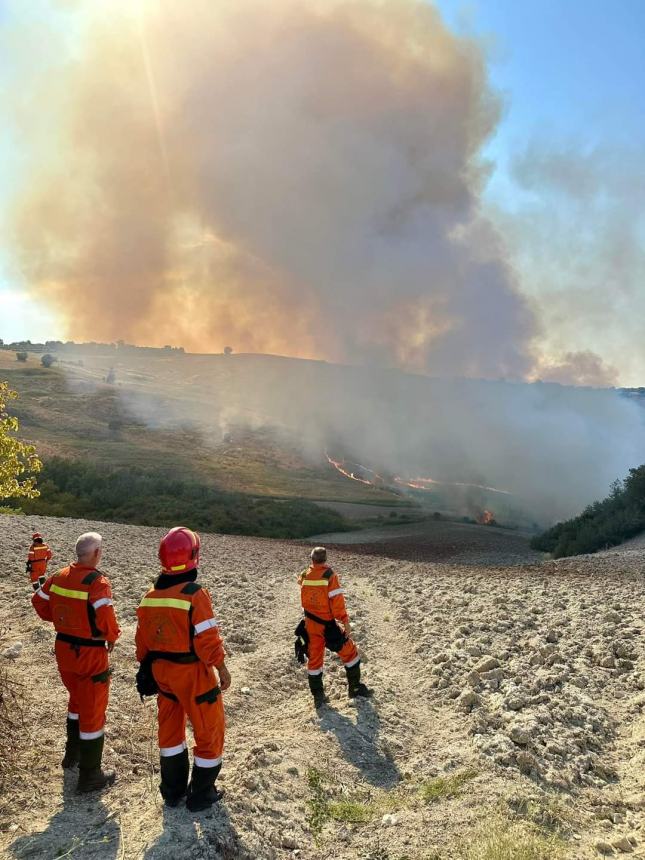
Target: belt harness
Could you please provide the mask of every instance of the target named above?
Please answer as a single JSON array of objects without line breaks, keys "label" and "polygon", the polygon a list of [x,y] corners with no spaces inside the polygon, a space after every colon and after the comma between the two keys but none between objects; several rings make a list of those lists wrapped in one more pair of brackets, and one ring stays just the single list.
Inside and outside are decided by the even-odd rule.
[{"label": "belt harness", "polygon": [[96,647],[101,647],[105,649],[106,641],[102,639],[91,639],[79,637],[60,632],[56,636],[56,640],[67,643],[77,647],[81,646]]}]

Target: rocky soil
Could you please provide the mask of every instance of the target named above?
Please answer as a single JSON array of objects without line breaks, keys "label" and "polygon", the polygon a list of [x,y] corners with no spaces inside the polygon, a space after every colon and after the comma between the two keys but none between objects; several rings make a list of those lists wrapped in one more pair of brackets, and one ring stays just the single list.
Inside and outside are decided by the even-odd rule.
[{"label": "rocky soil", "polygon": [[[300,615],[295,575],[306,563],[306,547],[284,542],[204,535],[202,582],[209,588],[223,624],[233,684],[225,699],[228,729],[222,782],[227,797],[212,813],[189,814],[184,808],[165,810],[158,795],[154,703],[141,704],[133,687],[135,607],[156,572],[156,549],[161,529],[4,515],[0,519],[0,665],[18,682],[23,724],[12,753],[17,770],[0,797],[0,855],[13,858],[206,858],[420,860],[452,858],[586,858],[628,855],[645,858],[645,664],[642,645],[645,546],[590,557],[506,566],[407,561],[337,549],[331,560],[346,587],[355,636],[363,653],[366,680],[377,691],[373,701],[348,702],[342,669],[328,656],[325,678],[332,703],[317,715],[312,707],[303,670],[292,658],[292,632]],[[75,775],[60,771],[66,701],[53,661],[52,632],[32,612],[23,563],[32,529],[44,531],[61,566],[68,561],[77,534],[96,527],[105,537],[104,570],[111,578],[124,636],[115,652],[106,759],[120,773],[116,787],[102,795],[77,798],[73,792]]]}]

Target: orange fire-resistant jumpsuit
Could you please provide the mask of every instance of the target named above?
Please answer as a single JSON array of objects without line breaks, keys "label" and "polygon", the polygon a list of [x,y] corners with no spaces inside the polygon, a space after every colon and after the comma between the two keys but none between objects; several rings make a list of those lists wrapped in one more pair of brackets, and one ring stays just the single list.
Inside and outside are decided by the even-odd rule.
[{"label": "orange fire-resistant jumpsuit", "polygon": [[35,591],[44,584],[48,561],[52,559],[52,553],[48,545],[43,542],[35,542],[31,544],[28,555],[26,569],[29,575],[32,586]]},{"label": "orange fire-resistant jumpsuit", "polygon": [[99,571],[75,563],[48,578],[42,587],[32,596],[32,605],[43,620],[53,622],[56,632],[55,654],[61,678],[69,693],[68,720],[78,720],[80,740],[92,740],[103,735],[109,692],[110,674],[108,653],[105,643],[115,643],[120,633],[114,610],[109,580]]},{"label": "orange fire-resistant jumpsuit", "polygon": [[[336,620],[344,624],[349,621],[344,596],[337,574],[325,563],[313,564],[299,576],[299,581],[301,588],[301,603],[304,610],[325,621]],[[307,617],[305,623],[309,638],[308,655],[308,675],[313,676],[322,675],[325,649],[325,626]],[[361,662],[355,643],[351,638],[347,638],[338,655],[347,670]]]},{"label": "orange fire-resistant jumpsuit", "polygon": [[201,768],[220,768],[222,757],[225,728],[224,708],[217,674],[214,668],[224,662],[225,652],[208,592],[195,582],[196,571],[177,575],[161,574],[154,586],[145,596],[137,610],[136,655],[139,662],[148,656],[154,656],[152,671],[160,691],[158,697],[158,736],[161,758],[168,758],[180,755],[186,748],[185,730],[187,717],[192,725],[195,742],[193,750],[195,765]]}]

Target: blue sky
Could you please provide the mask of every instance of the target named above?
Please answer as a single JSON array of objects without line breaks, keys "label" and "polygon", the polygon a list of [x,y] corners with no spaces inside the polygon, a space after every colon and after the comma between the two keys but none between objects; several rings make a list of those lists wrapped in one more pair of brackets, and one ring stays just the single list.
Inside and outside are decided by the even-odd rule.
[{"label": "blue sky", "polygon": [[[645,385],[645,367],[640,320],[645,312],[645,199],[635,191],[643,188],[645,132],[645,2],[636,0],[529,0],[437,0],[445,21],[455,31],[476,36],[487,44],[488,70],[492,85],[502,95],[505,107],[498,129],[485,150],[494,167],[485,195],[491,216],[497,220],[519,274],[522,290],[533,299],[544,322],[547,346],[555,353],[592,350],[617,370],[621,384]],[[530,183],[521,180],[518,162],[532,164],[555,156],[572,181],[585,187],[585,194],[568,193],[563,175],[558,188],[547,162]],[[629,262],[616,267],[616,256]],[[622,280],[614,286],[616,269]]]},{"label": "blue sky", "polygon": [[488,150],[499,166],[490,188],[500,190],[505,183],[509,158],[532,139],[537,138],[574,142],[589,146],[605,143],[622,146],[638,141],[642,144],[645,133],[645,4],[640,0],[471,0],[440,0],[437,4],[451,29],[483,38],[488,45],[489,72],[492,85],[503,94],[506,108],[497,133]]},{"label": "blue sky", "polygon": [[[490,80],[504,100],[504,112],[496,132],[484,152],[494,166],[484,199],[490,216],[500,224],[523,289],[544,313],[546,338],[553,353],[592,349],[620,371],[620,382],[632,384],[645,383],[645,358],[639,355],[640,331],[635,322],[645,313],[645,290],[640,287],[644,270],[641,244],[645,231],[639,207],[627,200],[625,190],[630,184],[630,169],[636,177],[644,161],[639,155],[645,141],[645,7],[642,0],[462,0],[437,0],[437,4],[450,29],[477,37],[486,45]],[[63,334],[52,312],[34,305],[10,277],[0,255],[0,336],[7,340],[27,337],[36,340],[45,329],[54,337]],[[613,317],[604,319],[599,310],[606,298],[607,272],[604,261],[589,263],[587,272],[573,271],[568,257],[589,258],[599,252],[612,227],[631,206],[634,214],[627,226],[633,261]],[[585,188],[597,186],[597,193],[583,203],[555,183],[541,182],[545,176],[553,179],[552,158],[554,152],[563,164],[586,172]],[[14,143],[0,134],[0,207],[19,159]],[[542,176],[526,177],[526,153],[537,152]],[[559,319],[567,317],[572,301],[577,309],[585,305],[575,325],[560,324]],[[34,12],[41,8],[41,0],[23,0],[33,3]],[[2,26],[4,2],[0,0],[0,31]],[[558,225],[557,242],[549,231]]]}]

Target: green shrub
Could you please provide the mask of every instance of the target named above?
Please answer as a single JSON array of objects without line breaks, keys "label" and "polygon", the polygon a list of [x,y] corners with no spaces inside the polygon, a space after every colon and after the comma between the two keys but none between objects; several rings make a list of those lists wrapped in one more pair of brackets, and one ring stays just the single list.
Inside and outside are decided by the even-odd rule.
[{"label": "green shrub", "polygon": [[535,549],[553,554],[556,558],[567,556],[590,553],[619,544],[645,530],[645,465],[630,470],[628,477],[623,481],[616,481],[612,486],[610,494],[602,501],[597,501],[587,507],[579,516],[557,524],[532,540],[530,545]]},{"label": "green shrub", "polygon": [[115,469],[90,463],[53,457],[45,465],[41,474],[40,499],[19,502],[26,513],[65,517],[74,517],[167,527],[183,523],[203,531],[282,538],[303,538],[317,533],[347,530],[348,526],[342,516],[333,510],[302,500],[280,501],[268,498],[259,499],[240,494],[225,492],[206,484],[178,480],[161,472],[152,472],[139,469]]}]

